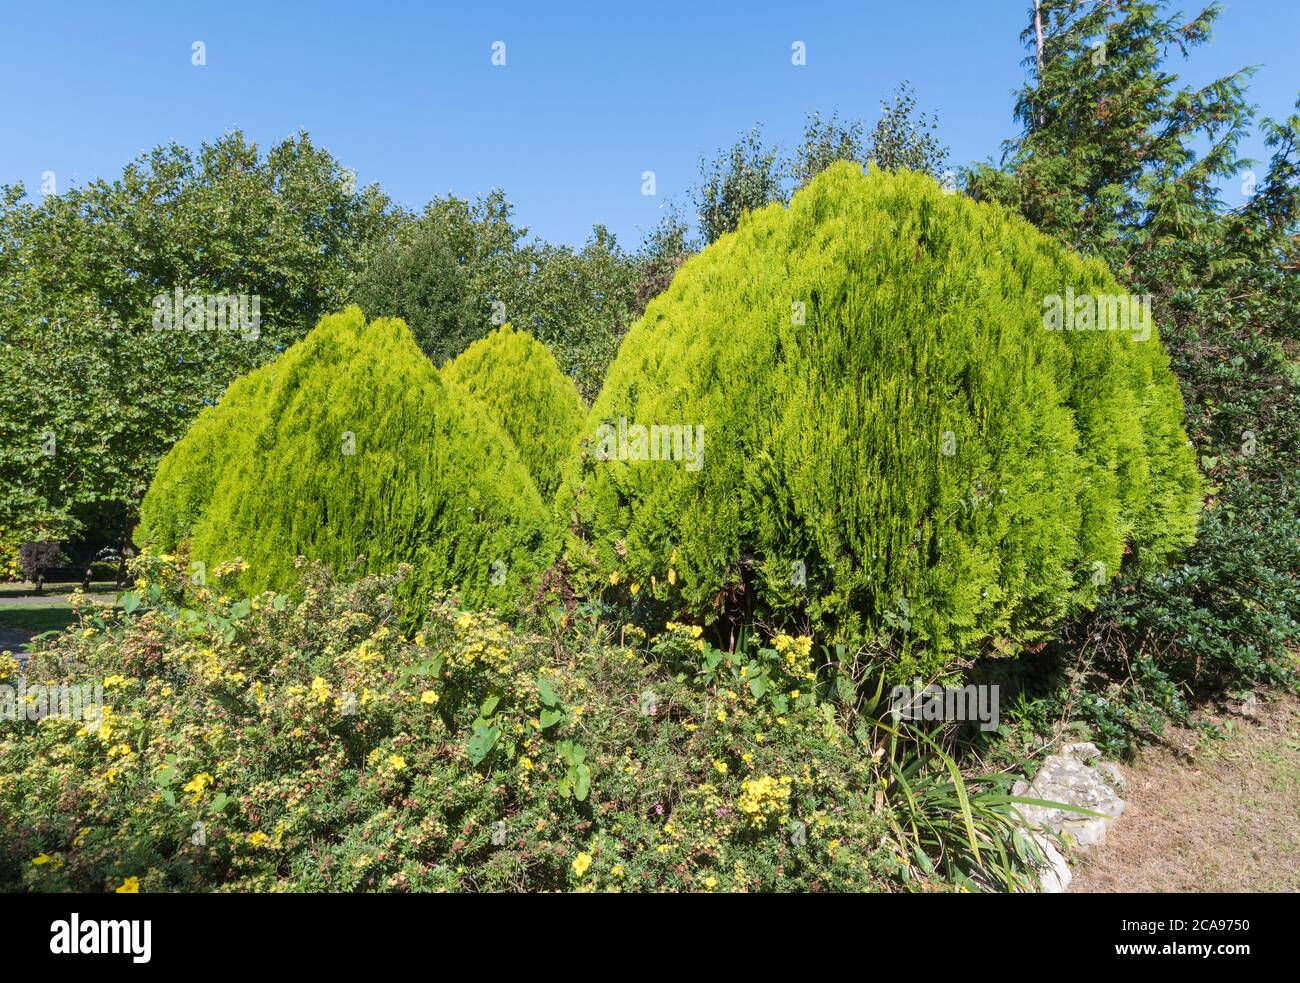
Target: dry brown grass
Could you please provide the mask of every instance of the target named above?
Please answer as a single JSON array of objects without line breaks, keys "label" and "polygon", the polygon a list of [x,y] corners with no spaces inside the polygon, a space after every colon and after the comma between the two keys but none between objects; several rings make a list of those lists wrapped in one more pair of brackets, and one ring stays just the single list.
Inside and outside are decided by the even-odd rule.
[{"label": "dry brown grass", "polygon": [[1128,808],[1109,834],[1106,844],[1078,862],[1071,892],[1300,892],[1300,698],[1274,693],[1260,703],[1253,719],[1225,711],[1206,717],[1231,729],[1226,741],[1210,739],[1194,729],[1170,729],[1165,745],[1145,752],[1133,766],[1123,768],[1129,781]]}]

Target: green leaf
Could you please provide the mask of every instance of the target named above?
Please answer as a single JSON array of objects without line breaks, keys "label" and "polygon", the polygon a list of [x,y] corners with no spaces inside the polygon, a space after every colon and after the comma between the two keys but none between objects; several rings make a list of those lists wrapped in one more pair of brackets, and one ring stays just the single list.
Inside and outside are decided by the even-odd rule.
[{"label": "green leaf", "polygon": [[480,722],[475,725],[474,731],[467,744],[467,750],[472,765],[476,766],[484,760],[491,752],[502,732],[498,727],[487,726]]},{"label": "green leaf", "polygon": [[558,698],[546,677],[539,677],[537,683],[539,696],[543,704],[548,707],[554,707],[558,702]]},{"label": "green leaf", "polygon": [[543,730],[550,728],[566,716],[563,711],[558,709],[544,709],[539,716],[539,721]]},{"label": "green leaf", "polygon": [[230,609],[230,615],[232,619],[238,620],[247,616],[251,611],[251,601],[246,598],[238,601],[233,604]]}]

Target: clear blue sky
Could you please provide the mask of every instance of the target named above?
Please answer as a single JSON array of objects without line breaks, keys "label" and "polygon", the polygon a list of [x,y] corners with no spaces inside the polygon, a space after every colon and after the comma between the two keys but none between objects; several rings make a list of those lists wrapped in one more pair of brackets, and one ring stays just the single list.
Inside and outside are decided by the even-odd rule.
[{"label": "clear blue sky", "polygon": [[[0,182],[39,187],[42,171],[54,170],[62,188],[100,176],[114,177],[140,149],[171,140],[192,146],[237,126],[264,147],[302,127],[368,182],[412,208],[449,189],[469,198],[500,184],[516,206],[516,219],[547,239],[579,244],[599,221],[630,246],[657,220],[665,198],[683,200],[702,152],[710,153],[756,121],[787,148],[797,141],[806,112],[817,109],[875,120],[879,99],[903,78],[914,83],[921,108],[936,112],[956,165],[999,155],[1001,140],[1013,135],[1012,91],[1024,77],[1020,32],[1030,0],[854,0],[837,3],[550,3],[300,2],[38,2],[1,0],[0,16]],[[1266,116],[1288,114],[1300,88],[1300,4],[1293,0],[1229,0],[1214,41],[1194,54],[1183,77],[1198,82],[1245,64],[1260,64],[1251,95]],[[642,171],[656,171],[659,197],[641,196]],[[807,43],[807,66],[791,66],[793,41]],[[205,42],[207,66],[191,66],[191,43]],[[491,65],[492,42],[506,42],[506,66]],[[1249,156],[1265,156],[1257,141]]]}]

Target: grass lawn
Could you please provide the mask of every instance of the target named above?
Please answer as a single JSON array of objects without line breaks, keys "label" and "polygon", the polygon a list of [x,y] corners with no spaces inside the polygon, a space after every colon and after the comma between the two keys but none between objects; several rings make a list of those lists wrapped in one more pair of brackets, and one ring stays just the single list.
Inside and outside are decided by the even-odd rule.
[{"label": "grass lawn", "polygon": [[14,606],[0,607],[0,627],[23,629],[38,634],[53,630],[60,630],[77,621],[75,613],[67,604],[57,605],[44,604],[40,605]]},{"label": "grass lawn", "polygon": [[1133,767],[1124,769],[1130,785],[1128,806],[1103,845],[1081,860],[1070,892],[1300,892],[1300,725],[1300,701],[1293,695],[1274,692],[1252,720],[1220,715],[1216,721],[1225,726],[1227,740],[1207,741],[1202,733],[1186,728],[1168,727],[1165,744],[1143,752]]}]

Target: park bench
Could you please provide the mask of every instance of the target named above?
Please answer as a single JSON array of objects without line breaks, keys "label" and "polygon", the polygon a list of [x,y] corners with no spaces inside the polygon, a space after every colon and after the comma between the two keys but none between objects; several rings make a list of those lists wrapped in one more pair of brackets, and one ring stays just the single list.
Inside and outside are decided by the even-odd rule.
[{"label": "park bench", "polygon": [[43,568],[38,571],[35,581],[35,588],[37,594],[42,593],[45,583],[80,583],[83,590],[89,589],[92,574],[91,567],[53,567]]}]

